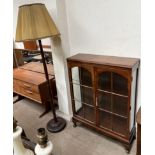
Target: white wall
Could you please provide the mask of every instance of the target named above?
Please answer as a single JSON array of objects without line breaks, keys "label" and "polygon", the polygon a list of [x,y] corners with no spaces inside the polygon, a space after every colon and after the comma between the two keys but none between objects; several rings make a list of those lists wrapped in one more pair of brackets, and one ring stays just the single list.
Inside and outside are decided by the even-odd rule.
[{"label": "white wall", "polygon": [[70,33],[71,51],[71,55],[80,52],[99,54],[114,55],[123,56],[136,57],[140,57],[140,0],[67,0],[68,10],[68,14],[69,22],[68,22]]},{"label": "white wall", "polygon": [[72,114],[71,105],[71,100],[69,86],[68,71],[67,66],[66,57],[70,56],[70,43],[68,25],[67,12],[66,5],[66,1],[64,0],[56,0],[57,12],[57,21],[58,21],[57,25],[61,35],[60,38],[56,38],[50,41],[52,41],[53,60],[54,62],[55,72],[57,81],[57,88],[59,103],[61,103],[59,107],[59,110],[68,115],[68,116],[65,118],[70,119]]}]

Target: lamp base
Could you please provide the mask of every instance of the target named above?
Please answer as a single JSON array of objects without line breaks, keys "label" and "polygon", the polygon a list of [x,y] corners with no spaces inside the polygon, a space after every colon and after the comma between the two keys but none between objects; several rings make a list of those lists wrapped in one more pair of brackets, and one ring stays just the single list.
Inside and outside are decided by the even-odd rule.
[{"label": "lamp base", "polygon": [[62,118],[61,117],[57,117],[57,121],[56,123],[54,119],[51,119],[47,124],[47,130],[50,132],[54,132],[55,133],[60,131],[64,129],[66,125],[66,121]]}]

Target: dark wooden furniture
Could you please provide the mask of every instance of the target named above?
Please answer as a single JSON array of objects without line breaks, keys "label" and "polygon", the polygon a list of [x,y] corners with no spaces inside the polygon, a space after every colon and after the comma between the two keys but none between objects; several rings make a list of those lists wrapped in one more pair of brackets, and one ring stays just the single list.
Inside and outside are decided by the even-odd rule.
[{"label": "dark wooden furniture", "polygon": [[24,61],[23,56],[21,50],[15,49],[13,49],[13,68],[18,68],[16,67],[24,65]]},{"label": "dark wooden furniture", "polygon": [[36,41],[24,41],[23,43],[24,45],[24,49],[30,50],[34,51],[33,50],[35,51],[36,50],[38,50],[38,49]]},{"label": "dark wooden furniture", "polygon": [[[22,66],[20,66],[20,68],[31,71],[40,73],[44,74],[43,64],[38,62],[32,62],[28,63]],[[49,64],[47,64],[48,74],[52,76],[54,76],[54,70],[53,65]]]},{"label": "dark wooden furniture", "polygon": [[[33,62],[13,70],[13,92],[21,96],[19,97],[25,97],[35,101],[44,105],[45,107],[45,111],[40,117],[42,116],[50,110],[49,97],[48,88],[45,76],[43,73],[43,67],[41,63]],[[52,65],[47,65],[49,70],[49,77],[53,94],[55,97],[57,96],[56,89],[54,73],[52,69],[53,68]]]},{"label": "dark wooden furniture", "polygon": [[81,122],[89,127],[91,127],[109,136],[119,140],[124,143],[128,152],[130,151],[131,146],[132,142],[135,138],[136,131],[135,124],[135,117],[137,85],[138,73],[139,59],[133,58],[125,58],[121,57],[105,56],[85,54],[78,54],[67,59],[70,85],[73,114],[73,121],[75,127],[77,122]]},{"label": "dark wooden furniture", "polygon": [[137,123],[137,154],[135,155],[141,155],[141,107],[140,107],[137,113],[136,119]]}]

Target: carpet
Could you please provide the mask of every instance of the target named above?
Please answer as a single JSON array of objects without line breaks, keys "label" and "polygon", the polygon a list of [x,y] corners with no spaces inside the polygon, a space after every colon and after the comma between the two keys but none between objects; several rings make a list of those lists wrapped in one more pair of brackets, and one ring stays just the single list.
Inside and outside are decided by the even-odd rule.
[{"label": "carpet", "polygon": [[[128,155],[123,145],[117,141],[114,140],[96,132],[82,125],[78,125],[75,129],[73,126],[72,122],[67,122],[67,125],[64,130],[58,133],[51,133],[47,131],[48,136],[51,141],[52,141],[53,145],[53,155]],[[13,113],[18,122],[18,125],[22,127],[25,131],[27,136],[31,141],[36,142],[37,140],[36,136],[37,130],[38,128],[42,127],[46,128],[46,125],[48,121],[52,118],[52,113],[50,112],[41,118],[39,118],[39,115],[44,111],[43,107],[39,104],[33,101],[26,99],[24,99],[20,101],[16,103],[15,103],[13,107],[14,111]],[[130,155],[135,155],[136,153],[136,141],[134,141],[133,146],[130,152]]]}]

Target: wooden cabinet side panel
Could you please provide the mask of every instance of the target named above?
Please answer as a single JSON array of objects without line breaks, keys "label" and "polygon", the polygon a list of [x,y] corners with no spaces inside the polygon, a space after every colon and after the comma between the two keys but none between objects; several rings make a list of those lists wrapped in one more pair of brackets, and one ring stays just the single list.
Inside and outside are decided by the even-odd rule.
[{"label": "wooden cabinet side panel", "polygon": [[[41,97],[42,103],[45,104],[49,101],[50,101],[49,97],[49,93],[48,88],[49,90],[47,82],[45,82],[40,85],[39,86],[40,93]],[[52,92],[53,96],[53,99],[56,95],[57,97],[56,85],[55,80],[53,79],[50,80]]]},{"label": "wooden cabinet side panel", "polygon": [[75,104],[73,100],[73,85],[71,84],[72,80],[72,74],[71,70],[72,66],[71,63],[68,62],[67,64],[68,66],[68,70],[69,82],[70,88],[71,100],[72,106],[73,116],[75,113]]},{"label": "wooden cabinet side panel", "polygon": [[130,132],[135,124],[135,110],[136,104],[135,106],[136,102],[135,104],[136,92],[136,82],[137,74],[137,70],[134,70],[133,74],[132,72],[132,78],[131,91],[130,106]]}]

